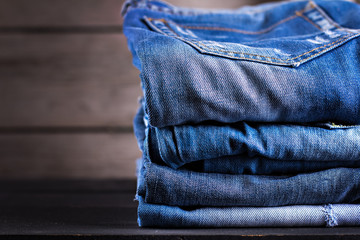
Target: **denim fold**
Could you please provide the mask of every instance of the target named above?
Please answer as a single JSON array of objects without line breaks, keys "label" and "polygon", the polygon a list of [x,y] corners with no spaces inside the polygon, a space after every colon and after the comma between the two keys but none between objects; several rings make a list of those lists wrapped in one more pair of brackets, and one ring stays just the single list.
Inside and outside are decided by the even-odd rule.
[{"label": "denim fold", "polygon": [[348,124],[360,124],[360,67],[360,55],[358,54],[360,29],[360,5],[346,1],[317,1],[293,1],[261,5],[240,10],[216,11],[196,11],[180,8],[156,1],[128,1],[124,10],[124,25],[123,30],[128,40],[128,45],[133,55],[133,63],[139,70],[144,92],[146,111],[151,126],[160,127],[184,124],[192,124],[210,120],[227,123],[243,121],[268,122],[288,122],[297,123],[330,121]]},{"label": "denim fold", "polygon": [[[145,135],[146,127],[144,121],[147,117],[143,109],[143,100],[134,121],[134,130],[138,140],[139,147],[152,162],[178,169],[183,169],[200,172],[214,173],[272,175],[294,174],[318,171],[339,167],[352,168],[360,168],[360,152],[355,150],[360,141],[360,128],[354,126],[320,125],[295,125],[259,124],[242,122],[229,125],[199,125],[195,126],[187,125],[161,128],[147,127],[147,134]],[[244,130],[236,126],[247,126]],[[267,158],[262,156],[271,156],[276,159]],[[252,151],[248,150],[253,147]]]},{"label": "denim fold", "polygon": [[187,164],[180,168],[179,169],[189,170],[197,172],[212,173],[239,174],[266,175],[293,175],[301,173],[307,173],[320,171],[335,168],[360,168],[360,161],[293,161],[281,160],[281,161],[255,157],[251,158],[234,156],[232,157],[222,157],[214,159],[199,161]]},{"label": "denim fold", "polygon": [[314,205],[326,203],[351,203],[360,200],[360,168],[336,168],[317,172],[293,175],[288,176],[284,175],[279,176],[265,175],[247,175],[243,174],[237,175],[229,174],[207,173],[196,172],[185,170],[175,170],[165,166],[160,166],[145,159],[139,176],[141,184],[138,189],[138,195],[142,196],[147,203],[163,204],[175,206],[273,206],[296,205],[310,204]]},{"label": "denim fold", "polygon": [[148,153],[150,159],[155,155],[155,159],[160,157],[162,161],[175,169],[193,161],[219,158],[225,156],[238,156],[239,160],[259,157],[259,158],[276,160],[293,161],[360,161],[360,126],[355,126],[349,127],[345,126],[330,129],[316,125],[272,124],[239,122],[232,124],[218,124],[184,125],[160,128],[150,127],[148,136],[149,146],[152,146]]},{"label": "denim fold", "polygon": [[138,224],[142,227],[231,227],[360,226],[360,67],[360,17],[360,4],[339,0],[287,1],[249,6],[233,10],[208,10],[180,8],[161,1],[129,0],[123,6],[124,22],[123,27],[133,59],[133,64],[139,69],[143,95],[138,112],[134,120],[134,132],[143,155],[137,164],[138,177],[136,198],[139,202],[138,213]]},{"label": "denim fold", "polygon": [[147,203],[141,197],[139,198],[138,221],[139,227],[188,227],[192,228],[197,227],[288,227],[324,227],[347,226],[360,226],[360,204],[335,204],[313,205],[300,205],[276,207],[214,207],[192,208],[183,208],[176,206],[159,205]]}]

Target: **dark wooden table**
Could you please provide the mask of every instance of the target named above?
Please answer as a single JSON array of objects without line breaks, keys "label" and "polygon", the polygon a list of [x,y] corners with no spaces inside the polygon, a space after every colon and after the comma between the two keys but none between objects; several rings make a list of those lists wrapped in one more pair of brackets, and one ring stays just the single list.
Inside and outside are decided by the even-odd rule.
[{"label": "dark wooden table", "polygon": [[114,239],[176,239],[180,240],[187,239],[312,239],[360,239],[360,228],[335,228],[331,229],[321,228],[240,228],[218,229],[166,229],[138,228],[136,221],[136,211],[137,203],[133,201],[136,184],[133,180],[34,180],[30,181],[0,181],[0,239]]}]

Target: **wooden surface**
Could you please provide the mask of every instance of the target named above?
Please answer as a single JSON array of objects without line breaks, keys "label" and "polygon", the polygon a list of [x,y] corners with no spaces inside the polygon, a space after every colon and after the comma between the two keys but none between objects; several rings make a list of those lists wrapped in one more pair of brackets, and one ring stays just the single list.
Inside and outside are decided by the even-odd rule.
[{"label": "wooden surface", "polygon": [[240,228],[220,229],[170,229],[138,228],[136,222],[137,216],[136,211],[137,203],[133,201],[136,185],[135,181],[127,180],[80,180],[76,181],[64,180],[35,180],[31,181],[0,181],[0,239],[126,239],[283,239],[306,239],[310,240],[329,239],[360,239],[360,228]]},{"label": "wooden surface", "polygon": [[107,129],[102,129],[98,132],[88,132],[92,129],[85,129],[85,132],[75,132],[67,131],[63,129],[57,133],[53,132],[47,133],[46,132],[38,133],[39,130],[32,133],[12,134],[14,133],[0,134],[0,151],[1,161],[0,176],[3,178],[38,178],[39,176],[49,178],[135,178],[135,160],[141,156],[136,143],[135,138],[132,133],[123,133],[121,128],[119,131],[105,133]]},{"label": "wooden surface", "polygon": [[2,112],[0,116],[0,126],[100,126],[130,126],[138,106],[137,99],[141,94],[140,85],[138,77],[139,71],[132,66],[130,53],[127,48],[125,36],[121,34],[8,34],[0,36],[0,108]]}]

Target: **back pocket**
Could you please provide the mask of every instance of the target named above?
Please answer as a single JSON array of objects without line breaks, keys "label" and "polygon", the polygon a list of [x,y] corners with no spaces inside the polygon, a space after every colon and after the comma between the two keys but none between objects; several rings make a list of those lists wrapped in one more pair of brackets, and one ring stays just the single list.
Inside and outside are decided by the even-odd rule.
[{"label": "back pocket", "polygon": [[207,54],[234,59],[238,59],[271,64],[296,67],[335,48],[360,35],[360,30],[349,29],[342,27],[327,16],[323,10],[313,2],[311,0],[306,6],[298,10],[269,26],[252,31],[232,28],[216,25],[216,22],[209,24],[199,24],[198,22],[182,24],[166,18],[157,19],[148,17],[144,17],[145,22],[152,30],[173,38],[179,39],[197,49],[200,53]]}]

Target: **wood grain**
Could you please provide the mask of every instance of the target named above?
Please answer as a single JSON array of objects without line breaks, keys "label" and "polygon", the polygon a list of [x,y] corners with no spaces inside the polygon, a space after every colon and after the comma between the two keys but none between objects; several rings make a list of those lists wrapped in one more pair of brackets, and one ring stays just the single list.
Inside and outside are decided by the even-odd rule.
[{"label": "wood grain", "polygon": [[19,35],[0,36],[0,126],[131,126],[138,104],[137,98],[141,95],[139,73],[132,63],[131,55],[127,48],[125,36],[118,34],[68,34],[28,35],[17,34]]},{"label": "wood grain", "polygon": [[52,26],[85,26],[94,25],[98,26],[107,25],[122,25],[122,18],[120,14],[121,7],[124,1],[122,0],[70,0],[50,0],[0,0],[0,27]]},{"label": "wood grain", "polygon": [[135,179],[135,171],[136,161],[141,155],[134,137],[132,133],[124,134],[108,134],[104,133],[92,134],[83,133],[81,134],[35,134],[4,134],[0,135],[0,157],[1,161],[0,170],[0,179],[45,178],[94,178],[98,179],[105,178],[130,178]]}]

